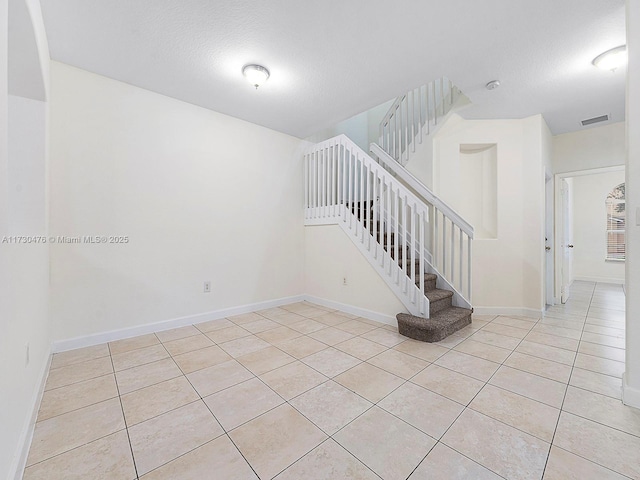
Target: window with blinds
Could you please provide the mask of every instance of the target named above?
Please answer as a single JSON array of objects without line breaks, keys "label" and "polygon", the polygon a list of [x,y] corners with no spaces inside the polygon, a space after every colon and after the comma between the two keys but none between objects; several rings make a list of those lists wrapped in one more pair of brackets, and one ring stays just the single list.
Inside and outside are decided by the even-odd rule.
[{"label": "window with blinds", "polygon": [[626,224],[625,193],[625,184],[623,183],[614,188],[607,197],[606,202],[606,222],[607,250],[606,259],[610,260],[625,261],[625,228]]}]

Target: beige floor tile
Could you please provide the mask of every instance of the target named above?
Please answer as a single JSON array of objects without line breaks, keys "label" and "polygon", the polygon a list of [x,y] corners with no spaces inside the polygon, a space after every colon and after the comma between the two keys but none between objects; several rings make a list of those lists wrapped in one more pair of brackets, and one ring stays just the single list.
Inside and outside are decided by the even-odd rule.
[{"label": "beige floor tile", "polygon": [[362,322],[358,320],[355,319],[336,325],[336,328],[343,330],[354,335],[360,335],[367,332],[371,331],[377,328],[377,326]]},{"label": "beige floor tile", "polygon": [[625,312],[621,311],[614,310],[608,309],[600,309],[593,307],[589,309],[588,316],[591,317],[606,320],[621,321],[625,321]]},{"label": "beige floor tile", "polygon": [[395,332],[387,330],[384,328],[378,328],[362,335],[362,338],[376,342],[390,348],[395,346],[407,340],[407,338]]},{"label": "beige floor tile", "polygon": [[232,324],[232,326],[227,327],[207,332],[206,334],[208,338],[217,344],[219,344],[231,341],[250,336],[251,333],[239,326]]},{"label": "beige floor tile", "polygon": [[174,378],[182,375],[182,373],[171,357],[161,360],[122,371],[116,372],[116,378],[120,395],[122,395],[147,386]]},{"label": "beige floor tile", "polygon": [[299,413],[291,405],[284,404],[237,428],[229,433],[232,440],[257,473],[261,479],[270,479],[285,469],[312,450],[325,440],[327,436]]},{"label": "beige floor tile", "polygon": [[393,349],[416,357],[429,362],[433,362],[450,350],[444,347],[429,343],[412,340],[407,340],[393,347]]},{"label": "beige floor tile", "polygon": [[502,348],[511,350],[515,349],[520,342],[520,339],[491,332],[482,329],[473,334],[470,338],[472,340]]},{"label": "beige floor tile", "polygon": [[332,378],[361,363],[362,361],[354,357],[334,348],[328,348],[312,355],[305,357],[301,361],[326,376]]},{"label": "beige floor tile", "polygon": [[436,443],[434,439],[383,410],[374,406],[332,437],[341,445],[385,480],[395,480],[406,479]]},{"label": "beige floor tile", "polygon": [[622,383],[621,379],[615,377],[577,368],[573,368],[571,378],[569,384],[573,386],[611,397],[618,399],[621,399],[621,393]]},{"label": "beige floor tile", "polygon": [[434,344],[434,345],[449,349],[453,348],[471,336],[469,335],[459,335],[455,333],[442,340]]},{"label": "beige floor tile", "polygon": [[52,417],[113,398],[118,397],[118,389],[113,374],[106,375],[44,392],[37,418],[38,421],[42,421]]},{"label": "beige floor tile", "polygon": [[522,329],[529,330],[533,328],[537,321],[536,319],[530,319],[520,318],[505,316],[498,316],[491,322],[496,325],[499,324]]},{"label": "beige floor tile", "polygon": [[186,326],[159,332],[156,333],[157,338],[163,343],[169,342],[173,340],[181,339],[201,334],[201,333],[196,327],[192,325]]},{"label": "beige floor tile", "polygon": [[138,366],[144,364],[150,363],[169,357],[169,354],[161,343],[150,347],[145,347],[116,354],[111,357],[115,371],[118,371]]},{"label": "beige floor tile", "polygon": [[314,388],[291,400],[290,403],[307,418],[329,435],[332,435],[370,408],[373,404],[333,381],[328,381]]},{"label": "beige floor tile", "polygon": [[405,381],[401,378],[376,367],[365,363],[359,365],[336,377],[335,381],[352,391],[372,402],[376,403],[398,387]]},{"label": "beige floor tile", "polygon": [[264,382],[286,400],[289,400],[326,381],[328,378],[299,361],[292,363],[271,371],[260,376]]},{"label": "beige floor tile", "polygon": [[624,405],[621,401],[604,395],[569,386],[563,406],[563,411],[571,413],[625,432],[636,436],[640,436],[640,409],[635,408]]},{"label": "beige floor tile", "polygon": [[125,430],[117,432],[71,450],[27,468],[24,473],[23,480],[50,480],[54,479],[75,480],[133,480],[137,478],[127,434]]},{"label": "beige floor tile", "polygon": [[554,440],[554,445],[624,475],[634,478],[640,478],[640,438],[566,412],[562,412]]},{"label": "beige floor tile", "polygon": [[204,401],[227,432],[248,421],[284,403],[283,399],[256,377],[204,398]]},{"label": "beige floor tile", "polygon": [[512,351],[510,350],[498,347],[484,343],[478,342],[470,338],[457,345],[453,350],[475,356],[487,360],[498,363],[502,363],[510,355]]},{"label": "beige floor tile", "polygon": [[394,349],[390,349],[368,360],[369,363],[395,375],[405,379],[409,379],[424,369],[429,363],[421,359],[401,352]]},{"label": "beige floor tile", "polygon": [[525,340],[564,349],[570,350],[575,352],[578,348],[579,342],[578,340],[551,335],[543,333],[540,333],[536,331],[533,331],[525,337]]},{"label": "beige floor tile", "polygon": [[351,339],[335,345],[335,348],[344,352],[361,360],[366,360],[374,356],[387,350],[387,347],[360,337],[355,337]]},{"label": "beige floor tile", "polygon": [[594,333],[587,332],[583,332],[582,337],[582,342],[588,342],[601,345],[622,349],[626,347],[624,338],[620,338],[606,335],[602,335]]},{"label": "beige floor tile", "polygon": [[200,398],[187,379],[183,376],[172,379],[144,388],[122,396],[121,399],[126,422],[128,427],[142,422],[197,400]]},{"label": "beige floor tile", "polygon": [[277,476],[275,480],[356,480],[378,480],[380,478],[334,441],[328,439]]},{"label": "beige floor tile", "polygon": [[272,316],[278,316],[284,314],[289,313],[288,311],[280,307],[273,307],[254,312],[266,318],[270,318],[270,320]]},{"label": "beige floor tile", "polygon": [[260,375],[267,372],[296,361],[296,359],[276,347],[268,347],[237,358],[237,361],[242,364],[246,368],[256,375]]},{"label": "beige floor tile", "polygon": [[279,326],[279,327],[262,332],[257,334],[256,336],[269,343],[274,344],[297,338],[301,336],[302,334],[290,328],[283,326]]},{"label": "beige floor tile", "polygon": [[528,333],[529,329],[518,328],[507,325],[499,324],[494,321],[482,328],[482,331],[486,332],[490,332],[519,339],[523,339]]},{"label": "beige floor tile", "polygon": [[343,313],[337,312],[331,312],[315,317],[314,320],[324,324],[328,326],[334,326],[346,323],[352,320]]},{"label": "beige floor tile", "polygon": [[191,373],[204,368],[220,364],[230,360],[230,356],[218,346],[213,345],[208,347],[207,347],[182,354],[174,356],[173,358],[176,363],[185,374]]},{"label": "beige floor tile", "polygon": [[270,344],[259,338],[253,335],[245,337],[220,344],[218,345],[230,355],[235,358],[251,353],[270,346]]},{"label": "beige floor tile", "polygon": [[428,367],[410,380],[416,384],[464,405],[468,404],[480,390],[485,383],[475,379],[442,367],[434,364],[428,366]]},{"label": "beige floor tile", "polygon": [[232,360],[227,362],[200,370],[186,376],[202,398],[244,381],[251,379],[255,376],[235,360]]},{"label": "beige floor tile", "polygon": [[546,404],[556,408],[560,408],[565,394],[566,385],[559,382],[526,372],[505,366],[502,366],[491,379],[489,383],[507,390]]},{"label": "beige floor tile", "polygon": [[623,480],[628,478],[603,467],[558,447],[552,445],[543,480],[584,480],[588,479],[607,480]]},{"label": "beige floor tile", "polygon": [[222,319],[218,319],[201,323],[194,325],[199,330],[204,333],[208,333],[217,330],[234,326],[235,324],[229,320],[225,318],[220,318]]},{"label": "beige floor tile", "polygon": [[549,443],[552,441],[560,410],[545,404],[491,385],[486,385],[468,406],[470,408],[525,432]]},{"label": "beige floor tile", "polygon": [[571,329],[560,327],[542,324],[537,324],[532,331],[538,333],[576,340],[580,340],[581,332]]},{"label": "beige floor tile", "polygon": [[625,350],[607,346],[601,345],[585,342],[581,342],[579,346],[578,352],[594,356],[605,358],[616,361],[621,362],[625,362]]},{"label": "beige floor tile", "polygon": [[279,343],[276,343],[277,347],[290,355],[296,358],[300,359],[325,349],[329,347],[326,344],[305,336]]},{"label": "beige floor tile", "polygon": [[168,352],[173,356],[179,355],[196,350],[214,345],[213,341],[209,339],[206,335],[200,333],[196,335],[166,342],[164,345]]},{"label": "beige floor tile", "polygon": [[137,349],[156,345],[160,342],[154,333],[115,341],[108,343],[111,355],[115,355]]},{"label": "beige floor tile", "polygon": [[441,443],[438,443],[418,467],[408,480],[501,480],[502,478],[489,470],[452,449]]},{"label": "beige floor tile", "polygon": [[378,406],[398,417],[436,439],[440,438],[465,408],[458,403],[411,383],[405,383],[380,402]]},{"label": "beige floor tile", "polygon": [[301,321],[288,325],[290,328],[303,334],[309,334],[329,327],[327,325],[308,318],[304,318]]},{"label": "beige floor tile", "polygon": [[542,476],[550,445],[537,438],[477,412],[467,409],[458,419],[442,438],[443,443],[500,475],[511,480],[539,480]]},{"label": "beige floor tile", "polygon": [[242,325],[250,323],[256,321],[262,320],[265,318],[260,315],[254,312],[249,313],[241,314],[233,316],[227,317],[230,321],[238,325]]},{"label": "beige floor tile", "polygon": [[354,337],[354,335],[334,327],[325,327],[327,328],[310,333],[308,336],[315,339],[330,346],[346,341]]},{"label": "beige floor tile", "polygon": [[84,362],[90,360],[92,360],[97,358],[109,356],[110,354],[109,348],[107,344],[98,345],[82,348],[54,354],[50,365],[51,370],[61,367]]},{"label": "beige floor tile", "polygon": [[258,478],[234,445],[227,436],[223,435],[187,453],[141,477],[141,480],[202,480],[215,477],[226,480],[258,480]]},{"label": "beige floor tile", "polygon": [[[619,338],[625,338],[625,329],[614,328],[596,325],[588,324],[584,324],[584,333],[588,332],[599,335],[611,336]],[[582,339],[584,341],[590,341],[583,336]],[[598,342],[592,342],[595,343],[600,343]]]},{"label": "beige floor tile", "polygon": [[549,360],[566,365],[572,366],[575,359],[576,354],[575,352],[559,348],[532,342],[525,340],[514,350],[517,352]]},{"label": "beige floor tile", "polygon": [[624,363],[599,357],[578,353],[576,359],[574,366],[580,368],[596,372],[621,378],[625,370]]},{"label": "beige floor tile", "polygon": [[563,383],[568,383],[571,373],[572,367],[568,365],[555,362],[545,359],[517,352],[514,352],[504,363],[504,365],[551,379]]},{"label": "beige floor tile", "polygon": [[262,319],[251,322],[243,324],[242,327],[248,331],[254,334],[267,331],[281,326],[280,324],[273,321],[265,318],[260,318]]},{"label": "beige floor tile", "polygon": [[138,475],[143,475],[212,440],[223,434],[223,430],[211,413],[202,401],[197,401],[166,413],[129,428],[130,440]]},{"label": "beige floor tile", "polygon": [[585,324],[585,320],[584,317],[571,317],[571,319],[563,318],[556,318],[552,316],[548,316],[540,320],[540,324],[556,326],[567,328],[579,331],[583,331],[582,330]]},{"label": "beige floor tile", "polygon": [[275,316],[270,317],[270,319],[284,326],[290,326],[293,324],[299,323],[307,318],[292,312],[287,312],[287,313]]},{"label": "beige floor tile", "polygon": [[26,465],[32,465],[115,432],[125,429],[125,425],[119,398],[115,398],[92,405],[45,420],[36,424],[28,458]]},{"label": "beige floor tile", "polygon": [[469,376],[485,382],[496,372],[500,365],[497,363],[493,362],[455,351],[450,351],[434,362],[435,364]]},{"label": "beige floor tile", "polygon": [[87,361],[58,368],[50,371],[46,383],[45,390],[48,390],[87,380],[108,374],[113,373],[113,369],[112,362],[110,357],[102,357],[96,359]]}]

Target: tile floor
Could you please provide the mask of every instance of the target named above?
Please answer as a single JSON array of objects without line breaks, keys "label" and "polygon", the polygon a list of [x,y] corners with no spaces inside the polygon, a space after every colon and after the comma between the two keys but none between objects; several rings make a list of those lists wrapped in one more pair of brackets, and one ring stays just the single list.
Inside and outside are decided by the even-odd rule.
[{"label": "tile floor", "polygon": [[567,305],[552,307],[543,319],[503,316],[475,316],[472,325],[436,345],[417,342],[401,337],[394,328],[307,303],[299,303],[54,355],[23,479],[159,480],[164,479],[412,479],[605,479],[640,478],[640,411],[623,406],[620,401],[621,374],[624,369],[624,295],[620,286],[578,282]]}]

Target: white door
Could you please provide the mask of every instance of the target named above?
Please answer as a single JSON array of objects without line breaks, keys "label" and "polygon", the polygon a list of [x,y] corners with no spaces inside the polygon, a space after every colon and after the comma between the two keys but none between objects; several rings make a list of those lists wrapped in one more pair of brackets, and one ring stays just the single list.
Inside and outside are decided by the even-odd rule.
[{"label": "white door", "polygon": [[545,301],[546,305],[555,305],[554,292],[554,255],[553,251],[554,241],[554,186],[553,177],[550,172],[546,172],[545,177],[545,267]]},{"label": "white door", "polygon": [[562,274],[561,303],[566,303],[570,295],[570,288],[572,281],[572,260],[573,256],[572,221],[571,194],[567,180],[562,178],[561,190],[562,212],[562,239],[561,246],[563,251],[562,264]]}]

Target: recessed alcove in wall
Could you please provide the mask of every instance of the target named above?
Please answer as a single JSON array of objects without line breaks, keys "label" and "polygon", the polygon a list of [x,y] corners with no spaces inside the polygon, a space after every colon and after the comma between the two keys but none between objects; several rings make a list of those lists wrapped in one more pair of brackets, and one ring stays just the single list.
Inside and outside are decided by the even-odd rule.
[{"label": "recessed alcove in wall", "polygon": [[479,239],[497,239],[497,144],[460,144],[460,175],[459,179],[461,196],[460,212],[474,227],[474,238]]}]

